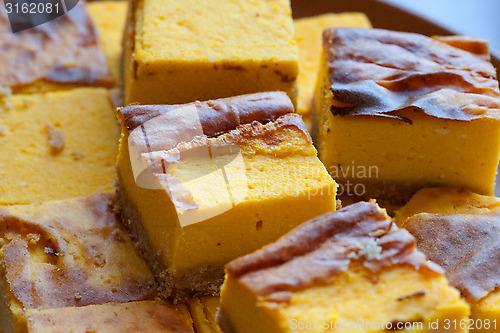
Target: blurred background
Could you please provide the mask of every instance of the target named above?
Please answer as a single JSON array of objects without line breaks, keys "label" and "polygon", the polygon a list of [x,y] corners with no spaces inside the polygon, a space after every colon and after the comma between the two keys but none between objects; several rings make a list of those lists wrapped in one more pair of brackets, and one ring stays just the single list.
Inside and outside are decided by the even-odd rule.
[{"label": "blurred background", "polygon": [[490,40],[491,46],[500,51],[500,0],[380,0],[387,3],[389,3],[407,9],[438,23],[444,27],[459,33],[473,36]]}]

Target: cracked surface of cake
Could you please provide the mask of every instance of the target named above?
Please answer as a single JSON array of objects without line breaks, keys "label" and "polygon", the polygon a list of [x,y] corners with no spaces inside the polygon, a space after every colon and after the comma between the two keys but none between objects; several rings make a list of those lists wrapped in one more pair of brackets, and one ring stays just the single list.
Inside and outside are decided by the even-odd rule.
[{"label": "cracked surface of cake", "polygon": [[139,258],[126,231],[113,211],[114,205],[114,196],[110,194],[96,194],[89,197],[46,202],[38,205],[5,206],[0,208],[0,298],[0,331],[11,332],[26,332],[26,311],[36,309],[49,309],[107,303],[154,299],[157,294],[157,287],[152,274],[143,260]]},{"label": "cracked surface of cake", "polygon": [[[223,332],[293,332],[301,329],[310,332],[338,331],[359,332],[382,332],[407,328],[413,332],[467,332],[463,328],[445,330],[443,319],[462,321],[468,317],[469,309],[465,301],[461,300],[458,291],[449,285],[440,267],[426,260],[425,256],[417,250],[414,238],[405,229],[399,229],[387,214],[373,202],[360,202],[305,222],[276,241],[251,254],[239,258],[227,264],[225,281],[221,291],[221,304],[217,319]],[[440,322],[434,329],[430,327],[429,322]]]},{"label": "cracked surface of cake", "polygon": [[[313,136],[320,158],[332,176],[344,190],[351,184],[364,184],[366,199],[378,198],[387,203],[401,206],[420,188],[434,186],[446,186],[467,188],[481,194],[492,195],[500,147],[500,93],[494,67],[489,61],[488,46],[484,41],[459,36],[430,38],[422,35],[376,29],[339,28],[325,31],[323,35],[323,55],[316,93],[313,120]],[[372,167],[377,169],[375,173],[358,175],[358,171],[366,170]]]},{"label": "cracked surface of cake", "polygon": [[500,291],[498,287],[500,283],[500,271],[498,266],[500,249],[500,198],[479,195],[467,190],[451,188],[430,188],[421,190],[415,194],[409,202],[398,211],[395,218],[397,223],[408,230],[415,236],[419,249],[426,254],[429,258],[443,267],[449,280],[463,295],[471,307],[471,329],[478,329],[482,332],[489,333],[500,333]]}]

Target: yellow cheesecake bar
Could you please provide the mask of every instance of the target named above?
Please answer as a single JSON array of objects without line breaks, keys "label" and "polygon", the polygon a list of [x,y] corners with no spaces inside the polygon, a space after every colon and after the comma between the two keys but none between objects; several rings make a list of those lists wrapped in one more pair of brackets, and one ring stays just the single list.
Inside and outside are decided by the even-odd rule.
[{"label": "yellow cheesecake bar", "polygon": [[14,93],[32,93],[44,91],[66,89],[84,86],[95,86],[110,87],[113,83],[113,78],[110,74],[97,31],[87,11],[85,3],[79,3],[67,13],[53,20],[33,28],[14,33],[11,28],[4,5],[1,10],[0,21],[0,32],[2,36],[0,40],[0,47],[2,51],[0,58],[2,65],[0,69],[0,86],[11,88]]},{"label": "yellow cheesecake bar", "polygon": [[109,192],[113,190],[112,184],[115,178],[115,167],[120,131],[116,119],[116,114],[107,89],[102,88],[78,88],[78,89],[27,95],[22,94],[0,97],[0,145],[2,149],[0,156],[0,205],[30,204],[55,199],[62,199],[80,196],[87,196],[97,192]]},{"label": "yellow cheesecake bar", "polygon": [[298,93],[297,102],[297,113],[304,115],[310,115],[313,102],[314,90],[321,61],[322,43],[322,33],[324,29],[335,27],[350,27],[371,28],[371,24],[367,16],[363,13],[351,12],[353,13],[329,13],[316,16],[297,19],[294,20],[295,36],[299,54],[299,74],[297,80]]},{"label": "yellow cheesecake bar", "polygon": [[294,31],[289,0],[248,1],[244,0],[210,0],[201,2],[194,0],[180,2],[171,0],[133,0],[128,18],[124,42],[124,64],[125,105],[130,103],[149,104],[175,104],[226,97],[255,92],[279,90],[287,92],[292,100],[296,100],[296,78],[298,74],[298,54],[294,38]]},{"label": "yellow cheesecake bar", "polygon": [[500,147],[500,93],[494,68],[489,61],[488,47],[486,42],[465,37],[431,38],[422,35],[376,29],[340,28],[324,31],[322,63],[316,91],[313,136],[321,159],[334,179],[340,183],[339,194],[382,199],[386,202],[402,205],[420,188],[432,186],[446,186],[467,188],[481,194],[492,195]]},{"label": "yellow cheesecake bar", "polygon": [[185,304],[174,304],[164,301],[139,301],[126,303],[110,303],[99,305],[91,305],[83,307],[70,307],[54,309],[32,310],[27,310],[27,319],[28,333],[59,333],[114,332],[118,333],[127,332],[141,332],[148,333],[152,332],[165,333],[194,333],[191,316]]},{"label": "yellow cheesecake bar", "polygon": [[500,333],[500,270],[498,266],[500,245],[500,198],[478,195],[468,190],[451,188],[429,188],[418,191],[408,203],[396,213],[396,222],[410,231],[416,238],[418,247],[432,260],[441,265],[445,270],[451,284],[459,290],[471,306],[470,331],[474,330],[487,333]]},{"label": "yellow cheesecake bar", "polygon": [[90,16],[96,25],[107,61],[108,65],[116,86],[120,86],[120,72],[122,52],[122,41],[127,14],[128,5],[129,1],[124,0],[118,1],[102,1],[90,2],[87,6]]},{"label": "yellow cheesecake bar", "polygon": [[223,332],[293,332],[297,331],[318,332],[386,332],[391,330],[410,332],[467,332],[466,329],[454,328],[446,329],[445,320],[466,320],[470,309],[454,288],[450,287],[440,267],[426,260],[425,256],[417,250],[414,238],[406,231],[397,227],[388,215],[373,202],[360,202],[331,213],[327,213],[302,224],[276,241],[251,254],[239,258],[227,264],[225,281],[221,291],[221,304],[217,319]]},{"label": "yellow cheesecake bar", "polygon": [[221,330],[219,326],[216,322],[216,314],[218,310],[219,306],[219,297],[211,296],[203,296],[201,297],[197,297],[191,298],[187,300],[187,304],[192,317],[195,332],[200,333],[221,333]]},{"label": "yellow cheesecake bar", "polygon": [[277,238],[298,224],[322,213],[335,210],[335,197],[336,185],[318,159],[309,135],[300,116],[294,113],[291,101],[284,92],[267,92],[183,105],[133,105],[118,110],[122,124],[122,137],[117,165],[118,208],[124,222],[135,236],[139,247],[162,283],[162,295],[182,298],[199,294],[216,295],[222,281],[224,264],[240,255],[248,253]]},{"label": "yellow cheesecake bar", "polygon": [[143,260],[139,258],[127,233],[114,212],[114,194],[96,194],[91,196],[57,201],[48,201],[39,205],[8,206],[0,208],[0,319],[0,331],[11,332],[24,332],[26,325],[26,311],[32,309],[51,309],[74,306],[154,299],[157,293],[157,287],[152,274]]}]

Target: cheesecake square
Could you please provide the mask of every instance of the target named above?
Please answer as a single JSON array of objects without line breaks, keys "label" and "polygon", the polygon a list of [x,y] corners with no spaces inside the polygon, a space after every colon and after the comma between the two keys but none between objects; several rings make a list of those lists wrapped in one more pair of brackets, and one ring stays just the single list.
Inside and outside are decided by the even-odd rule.
[{"label": "cheesecake square", "polygon": [[0,70],[0,86],[11,88],[14,93],[35,93],[44,91],[59,90],[85,86],[104,87],[111,87],[113,82],[99,38],[99,35],[90,17],[84,2],[74,5],[70,11],[59,17],[36,27],[13,33],[9,23],[5,5],[0,10],[0,32],[2,36],[0,40],[0,48],[2,52],[0,59],[2,63]]},{"label": "cheesecake square", "polygon": [[354,12],[348,12],[344,13],[329,13],[316,16],[294,19],[295,37],[299,54],[299,74],[297,78],[298,95],[297,100],[297,112],[305,117],[309,117],[311,113],[314,96],[314,91],[317,79],[318,71],[321,63],[322,41],[322,32],[326,29],[336,27],[350,27],[371,28],[371,24],[368,18],[364,13]]},{"label": "cheesecake square", "polygon": [[114,80],[114,86],[121,86],[120,70],[121,66],[122,48],[122,43],[129,2],[125,0],[117,1],[98,1],[87,3],[87,9],[92,19],[96,26],[107,62],[110,71]]},{"label": "cheesecake square", "polygon": [[460,297],[458,291],[449,285],[440,267],[426,260],[425,256],[417,250],[415,240],[406,230],[398,228],[387,214],[373,202],[360,202],[333,212],[324,214],[300,225],[276,241],[251,254],[235,259],[226,265],[225,281],[221,291],[221,302],[217,319],[223,332],[292,332],[299,330],[318,332],[331,331],[372,332],[385,332],[395,330],[403,330],[423,332],[467,332],[466,329],[454,328],[446,329],[442,320],[466,320],[469,312],[467,304]]},{"label": "cheesecake square", "polygon": [[116,120],[116,114],[108,90],[103,88],[77,88],[77,89],[35,94],[19,94],[0,97],[0,145],[2,149],[0,156],[0,205],[10,205],[39,203],[43,201],[65,199],[80,196],[88,196],[98,192],[110,192],[114,190],[112,184],[115,178],[115,168],[120,130]]},{"label": "cheesecake square", "polygon": [[125,106],[130,103],[149,104],[174,104],[213,99],[257,92],[279,90],[287,92],[292,100],[296,100],[296,80],[298,73],[298,62],[297,47],[294,40],[294,31],[289,0],[248,1],[244,0],[213,0],[201,2],[194,0],[179,2],[168,0],[133,0],[128,18],[124,42],[124,58],[123,67],[125,91]]},{"label": "cheesecake square", "polygon": [[183,105],[133,105],[118,110],[122,125],[122,137],[117,165],[118,208],[123,221],[129,228],[139,248],[161,282],[162,296],[182,299],[194,295],[216,295],[222,282],[224,264],[238,256],[252,251],[277,238],[295,226],[310,218],[336,208],[336,185],[318,159],[310,137],[300,116],[294,113],[291,101],[284,92],[267,92]]},{"label": "cheesecake square", "polygon": [[380,198],[383,202],[401,206],[419,189],[432,186],[445,186],[467,188],[477,193],[487,195],[493,194],[500,144],[500,93],[494,67],[489,60],[487,42],[466,37],[430,38],[422,35],[376,29],[339,28],[325,31],[323,35],[323,56],[316,92],[313,134],[320,158],[334,178],[340,183],[339,194],[353,197]]},{"label": "cheesecake square", "polygon": [[26,332],[26,310],[49,309],[107,303],[111,302],[115,303],[154,299],[157,293],[157,287],[152,274],[145,263],[136,253],[128,234],[113,211],[114,207],[114,194],[97,194],[90,196],[57,201],[50,201],[37,205],[4,206],[0,208],[0,313],[1,317],[0,328],[7,332]]},{"label": "cheesecake square", "polygon": [[169,302],[149,300],[124,303],[110,303],[98,305],[90,305],[82,307],[69,307],[57,309],[27,310],[28,333],[97,332],[140,332],[147,333],[151,332],[166,333],[194,333],[191,316],[185,304],[180,303],[176,305]]},{"label": "cheesecake square", "polygon": [[471,307],[471,328],[487,333],[495,333],[500,332],[500,288],[500,274],[498,266],[500,249],[500,198],[488,196],[479,195],[468,190],[452,188],[429,188],[421,190],[414,195],[409,202],[398,211],[395,218],[397,223],[406,229],[415,236],[419,249],[426,254],[428,258],[441,265],[445,270],[450,283],[460,291]]}]

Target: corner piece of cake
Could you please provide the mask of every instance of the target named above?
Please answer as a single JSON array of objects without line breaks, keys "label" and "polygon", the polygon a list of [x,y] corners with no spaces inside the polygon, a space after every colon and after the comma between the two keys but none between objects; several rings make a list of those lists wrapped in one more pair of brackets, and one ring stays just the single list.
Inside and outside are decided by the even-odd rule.
[{"label": "corner piece of cake", "polygon": [[339,182],[339,194],[382,199],[386,202],[401,206],[417,191],[423,187],[442,186],[466,188],[483,195],[492,195],[500,148],[500,93],[495,69],[489,61],[488,46],[484,41],[459,36],[430,38],[422,35],[376,29],[339,28],[326,30],[323,35],[323,57],[316,91],[313,136],[321,159],[334,179]]},{"label": "corner piece of cake", "polygon": [[191,316],[185,304],[174,305],[168,302],[148,300],[124,303],[110,303],[98,305],[90,305],[82,307],[68,307],[64,308],[27,311],[28,333],[106,332],[175,333],[194,333]]},{"label": "corner piece of cake", "polygon": [[488,333],[500,333],[500,265],[500,198],[479,195],[463,189],[449,188],[428,188],[417,192],[408,203],[397,212],[395,221],[414,235],[419,249],[426,254],[428,258],[441,265],[445,270],[450,283],[460,291],[471,307],[471,316],[470,329]]},{"label": "corner piece of cake", "polygon": [[117,165],[118,208],[122,219],[129,228],[143,254],[162,283],[162,296],[181,298],[196,295],[216,295],[222,282],[224,264],[240,255],[253,251],[265,244],[276,239],[297,225],[313,217],[336,209],[336,185],[318,159],[310,137],[300,116],[294,113],[291,101],[284,92],[268,92],[182,105],[132,105],[119,110],[123,133]]},{"label": "corner piece of cake", "polygon": [[113,83],[113,78],[110,73],[104,52],[100,43],[98,33],[87,11],[85,3],[80,3],[63,15],[58,17],[53,20],[23,31],[13,32],[4,5],[0,9],[0,47],[2,51],[0,58],[2,65],[0,69],[0,86],[10,88],[15,93],[32,93],[53,90],[58,90],[84,86],[112,87]]},{"label": "corner piece of cake", "polygon": [[154,299],[157,294],[157,287],[152,274],[143,260],[139,258],[127,233],[114,212],[114,196],[110,194],[96,194],[89,197],[47,202],[37,205],[4,206],[0,210],[0,332],[26,332],[26,311],[34,309],[52,309],[65,307],[147,300]]},{"label": "corner piece of cake", "polygon": [[260,0],[256,1],[238,0],[210,0],[201,2],[197,0],[186,0],[181,3],[168,0],[133,0],[131,4],[125,32],[123,67],[125,106],[131,103],[148,104],[173,104],[220,98],[258,92],[279,90],[287,92],[292,100],[296,99],[296,80],[298,73],[298,53],[294,38],[294,30],[291,12],[290,0]]},{"label": "corner piece of cake", "polygon": [[314,332],[334,331],[365,332],[382,332],[397,330],[420,332],[468,332],[464,329],[451,327],[445,330],[444,319],[461,321],[467,318],[469,309],[456,290],[449,285],[440,267],[426,260],[425,256],[417,250],[414,238],[406,230],[398,228],[388,215],[373,202],[360,202],[331,213],[327,213],[306,222],[291,231],[275,242],[251,254],[239,258],[227,264],[225,281],[221,291],[221,304],[217,319],[223,332],[293,332],[299,330]]}]

